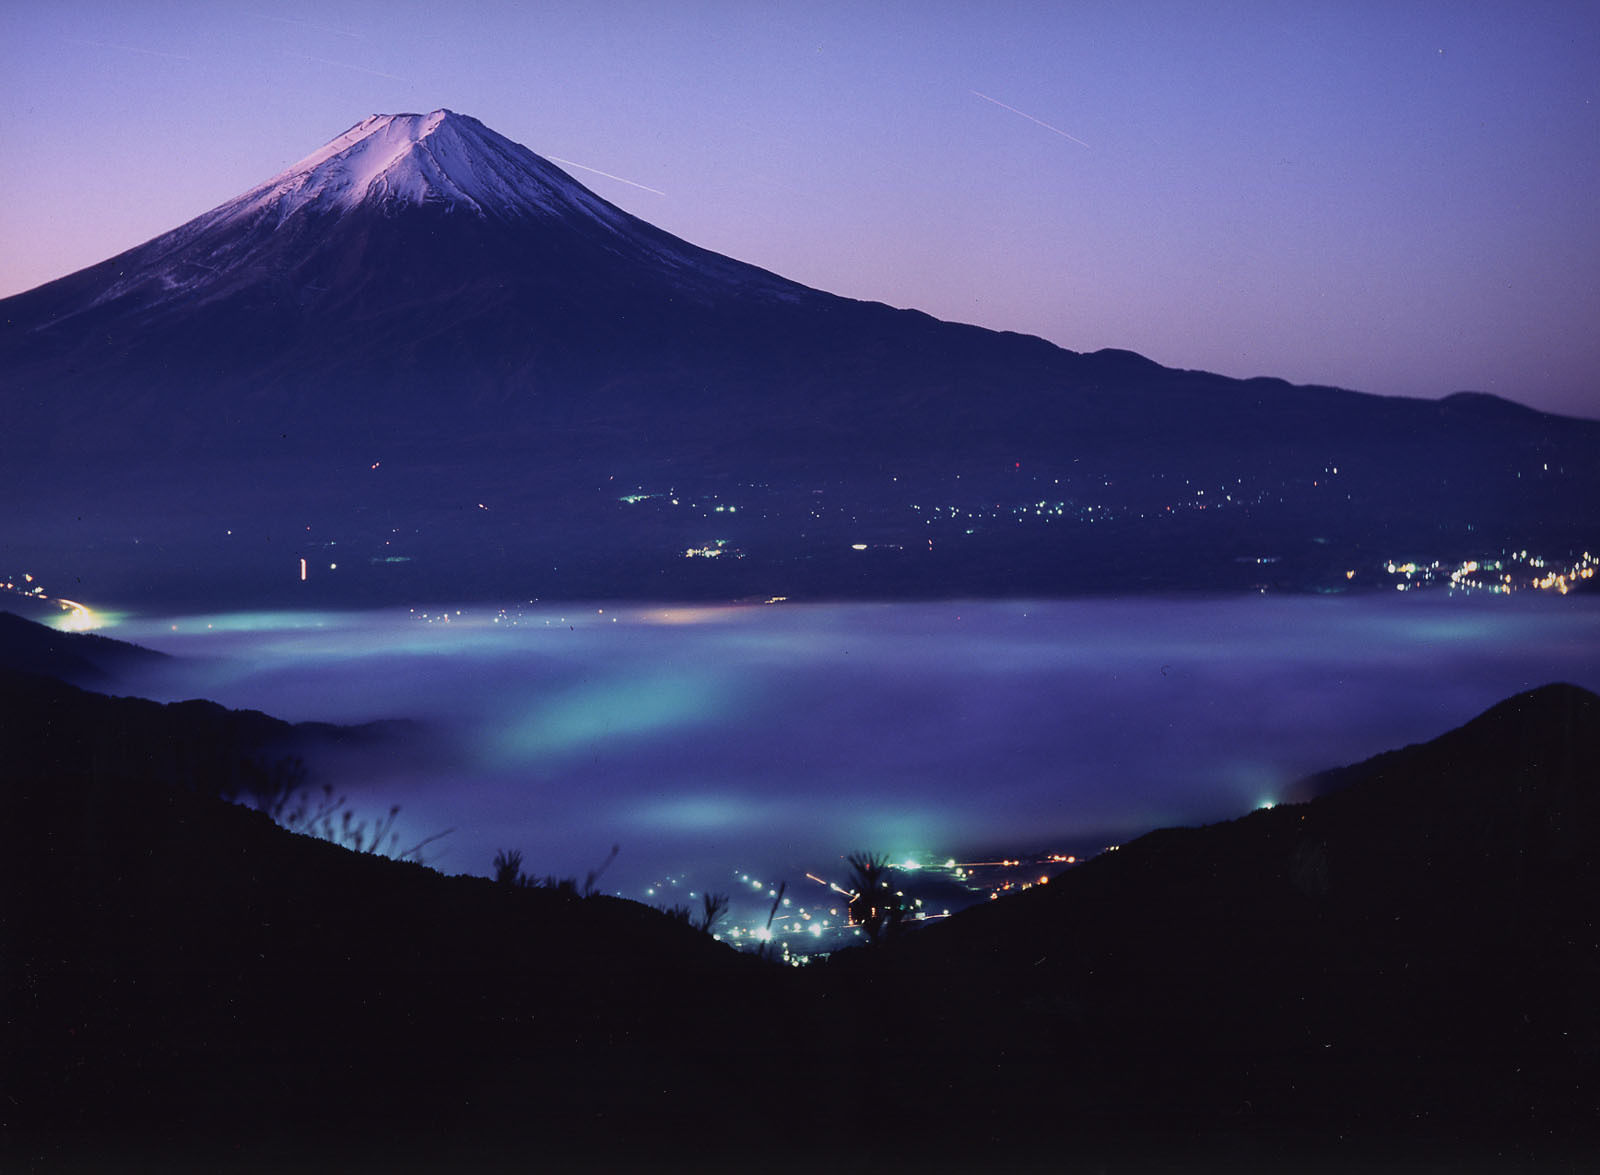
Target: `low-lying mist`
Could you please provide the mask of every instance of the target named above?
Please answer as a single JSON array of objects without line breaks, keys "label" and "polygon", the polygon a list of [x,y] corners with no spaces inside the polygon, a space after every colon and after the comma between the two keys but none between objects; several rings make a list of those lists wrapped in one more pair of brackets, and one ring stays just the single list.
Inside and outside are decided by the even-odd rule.
[{"label": "low-lying mist", "polygon": [[173,653],[181,660],[124,690],[170,700],[198,696],[296,721],[414,720],[405,732],[374,751],[318,755],[311,779],[335,785],[365,814],[400,805],[403,838],[455,830],[430,847],[432,863],[447,872],[488,873],[496,849],[520,848],[529,873],[581,877],[621,845],[602,888],[636,897],[667,876],[690,877],[715,890],[732,871],[795,879],[805,872],[842,875],[841,856],[858,849],[949,857],[1000,847],[1083,851],[1155,826],[1215,821],[1296,796],[1295,784],[1310,773],[1444,733],[1507,695],[1558,679],[1600,689],[1600,608],[1592,601],[1431,597],[1257,598],[696,607],[526,604],[435,610],[127,618],[107,634]]}]

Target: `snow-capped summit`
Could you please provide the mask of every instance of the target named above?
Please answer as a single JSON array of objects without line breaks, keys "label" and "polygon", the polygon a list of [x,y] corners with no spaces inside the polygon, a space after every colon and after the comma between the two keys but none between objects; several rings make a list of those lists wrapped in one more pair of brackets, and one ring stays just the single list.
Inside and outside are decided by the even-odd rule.
[{"label": "snow-capped summit", "polygon": [[63,325],[85,311],[122,306],[148,327],[150,313],[184,313],[229,300],[311,316],[353,296],[365,300],[368,314],[385,301],[414,306],[413,288],[460,289],[475,285],[498,290],[497,300],[537,287],[562,290],[562,301],[573,307],[578,285],[636,291],[652,288],[705,303],[729,297],[787,301],[811,293],[770,273],[694,246],[612,205],[548,161],[470,117],[441,108],[428,113],[376,114],[364,119],[284,171],[188,222],[103,264],[39,289],[46,324]]},{"label": "snow-capped summit", "polygon": [[616,227],[618,211],[523,146],[501,136],[473,118],[441,108],[428,114],[373,114],[283,172],[215,210],[223,220],[248,215],[270,207],[280,222],[306,206],[331,213],[361,206],[432,206],[489,217],[508,218],[581,209],[601,222]]}]

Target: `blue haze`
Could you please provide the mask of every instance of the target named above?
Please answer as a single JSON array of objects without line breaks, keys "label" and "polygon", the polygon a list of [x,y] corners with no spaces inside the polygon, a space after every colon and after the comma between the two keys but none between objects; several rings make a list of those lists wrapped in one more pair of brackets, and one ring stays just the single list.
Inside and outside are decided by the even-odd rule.
[{"label": "blue haze", "polygon": [[1304,775],[1439,735],[1512,693],[1560,679],[1600,690],[1600,607],[1594,599],[1460,599],[1441,594],[1406,597],[1168,599],[716,607],[464,606],[447,621],[406,611],[124,618],[112,633],[185,658],[172,675],[135,684],[163,699],[200,696],[297,720],[419,719],[419,735],[381,755],[316,761],[368,813],[399,803],[408,835],[454,827],[434,863],[444,871],[486,873],[496,848],[518,847],[535,874],[582,875],[621,844],[605,887],[634,895],[668,874],[718,879],[740,869],[794,882],[806,871],[836,871],[841,855],[856,849],[945,854],[1103,845],[1156,826],[1233,818],[1265,802],[1292,799]]}]

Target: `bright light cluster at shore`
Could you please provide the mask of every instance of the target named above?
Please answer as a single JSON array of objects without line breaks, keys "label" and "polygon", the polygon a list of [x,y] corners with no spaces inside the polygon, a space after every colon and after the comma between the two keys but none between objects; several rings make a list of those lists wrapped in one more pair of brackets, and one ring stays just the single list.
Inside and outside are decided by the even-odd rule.
[{"label": "bright light cluster at shore", "polygon": [[[864,929],[851,918],[850,904],[857,895],[838,881],[808,871],[796,887],[735,869],[726,888],[729,905],[713,930],[713,938],[741,950],[762,952],[787,965],[800,966],[836,950],[865,941]],[[905,925],[939,922],[963,908],[1049,883],[1062,868],[1078,864],[1082,858],[1074,854],[1054,852],[1009,858],[961,861],[931,853],[902,854],[885,862],[906,889],[895,891],[906,902]],[[692,915],[702,895],[686,876],[667,876],[632,894],[618,891],[618,895]],[[915,896],[916,882],[943,879],[956,884],[936,899]]]},{"label": "bright light cluster at shore", "polygon": [[109,622],[107,617],[80,603],[57,596],[51,596],[32,574],[24,573],[20,576],[0,581],[0,591],[20,596],[33,601],[52,604],[58,607],[62,614],[49,621],[50,626],[60,631],[75,632],[87,632],[103,627]]},{"label": "bright light cluster at shore", "polygon": [[1390,560],[1383,564],[1384,573],[1394,578],[1396,590],[1405,591],[1428,586],[1445,586],[1452,590],[1506,595],[1525,590],[1548,591],[1564,595],[1594,577],[1600,565],[1600,557],[1586,550],[1576,558],[1563,561],[1548,559],[1524,549],[1502,553],[1498,558],[1467,560],[1453,564],[1436,560],[1426,563]]}]

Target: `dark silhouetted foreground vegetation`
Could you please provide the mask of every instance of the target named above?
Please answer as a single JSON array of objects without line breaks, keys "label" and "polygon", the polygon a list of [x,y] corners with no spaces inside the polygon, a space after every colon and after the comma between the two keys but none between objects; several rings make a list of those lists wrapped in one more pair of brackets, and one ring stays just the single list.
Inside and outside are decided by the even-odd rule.
[{"label": "dark silhouetted foreground vegetation", "polygon": [[[1026,893],[968,910],[937,925],[888,935],[798,972],[737,953],[709,938],[722,903],[677,916],[592,892],[603,864],[582,884],[530,885],[519,853],[503,851],[490,878],[456,877],[287,832],[264,815],[129,763],[80,753],[61,732],[125,728],[141,747],[161,746],[158,706],[46,688],[13,675],[0,698],[30,723],[6,722],[4,964],[0,1137],[12,1166],[436,1168],[665,1166],[680,1169],[1073,1169],[1073,1165],[1138,1170],[1169,1161],[1231,1170],[1431,1164],[1449,1170],[1551,1162],[1575,1171],[1599,1153],[1596,901],[1600,879],[1600,697],[1558,685],[1513,698],[1455,732],[1338,772],[1330,795],[1211,827],[1156,832]],[[886,862],[863,855],[857,891],[868,893]]]}]

